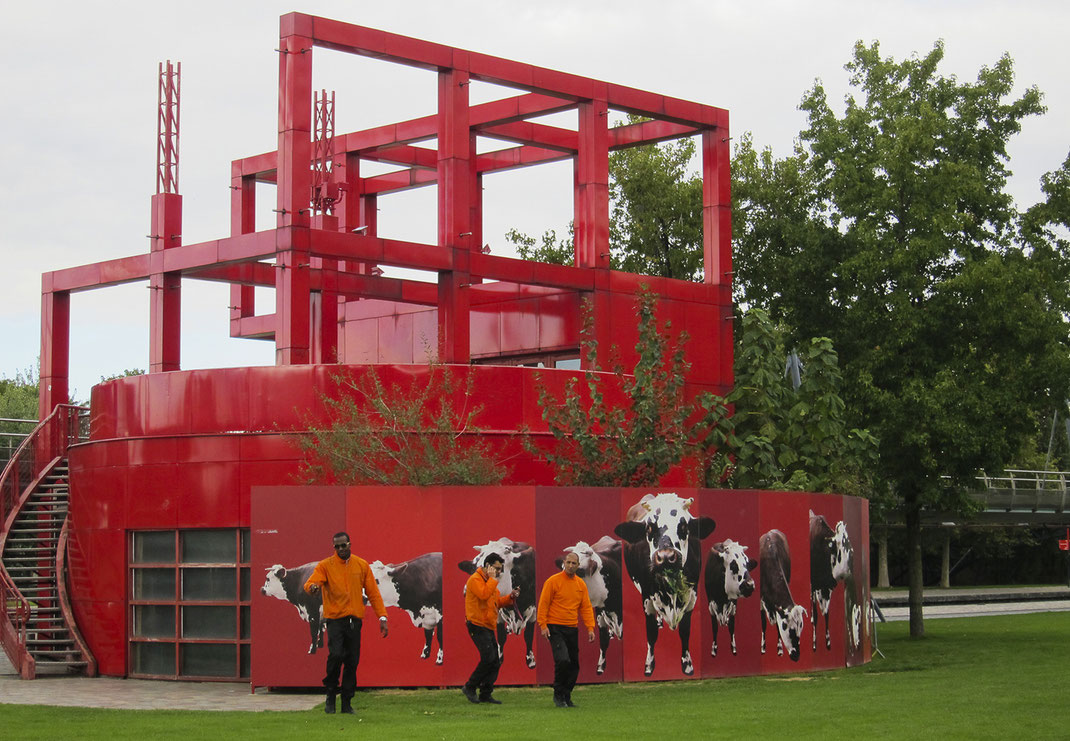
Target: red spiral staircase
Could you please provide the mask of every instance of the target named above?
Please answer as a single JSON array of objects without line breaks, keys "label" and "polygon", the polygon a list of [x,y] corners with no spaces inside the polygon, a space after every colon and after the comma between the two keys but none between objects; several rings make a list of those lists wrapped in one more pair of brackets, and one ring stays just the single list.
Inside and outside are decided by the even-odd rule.
[{"label": "red spiral staircase", "polygon": [[59,405],[21,444],[0,475],[0,604],[4,605],[0,619],[0,642],[21,678],[32,679],[40,673],[79,673],[89,676],[96,676],[96,663],[77,628],[68,598],[66,577],[67,507],[70,492],[67,453],[69,446],[87,437],[84,431],[88,418],[87,408],[70,405]]}]

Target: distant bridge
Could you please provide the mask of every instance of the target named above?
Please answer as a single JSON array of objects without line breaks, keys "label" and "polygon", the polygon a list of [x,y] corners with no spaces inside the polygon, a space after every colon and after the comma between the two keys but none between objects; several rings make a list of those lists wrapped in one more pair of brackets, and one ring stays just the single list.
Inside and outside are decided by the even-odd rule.
[{"label": "distant bridge", "polygon": [[1005,469],[999,477],[983,474],[977,477],[978,487],[970,492],[970,496],[980,505],[981,511],[969,519],[948,513],[926,512],[923,518],[926,524],[1025,525],[1070,525],[1068,486],[1070,472]]}]

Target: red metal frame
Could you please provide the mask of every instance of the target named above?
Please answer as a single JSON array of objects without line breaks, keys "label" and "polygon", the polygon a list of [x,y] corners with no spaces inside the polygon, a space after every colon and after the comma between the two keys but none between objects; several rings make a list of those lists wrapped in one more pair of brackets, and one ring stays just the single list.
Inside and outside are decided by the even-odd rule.
[{"label": "red metal frame", "polygon": [[[347,303],[370,298],[434,307],[439,361],[470,363],[472,348],[472,307],[485,299],[484,280],[511,282],[519,299],[534,287],[580,292],[594,297],[596,336],[605,352],[620,336],[612,321],[611,296],[631,284],[609,269],[608,152],[616,149],[700,134],[702,158],[705,290],[697,300],[720,306],[723,325],[712,332],[715,363],[693,363],[693,375],[704,384],[724,388],[731,386],[731,270],[728,113],[723,109],[332,20],[295,13],[280,18],[278,150],[236,160],[232,163],[232,228],[230,237],[189,245],[181,244],[182,202],[178,192],[178,75],[161,64],[158,192],[153,198],[150,252],[47,273],[42,286],[41,417],[68,400],[69,296],[74,292],[148,279],[151,286],[150,373],[180,369],[181,280],[191,278],[231,283],[232,336],[274,340],[278,365],[353,361],[340,337]],[[570,268],[483,254],[481,184],[485,174],[565,159],[574,160],[575,262]],[[336,136],[323,118],[314,133],[312,63],[317,47],[425,69],[438,76],[438,111],[425,117]],[[377,234],[376,198],[433,183],[438,186],[438,241],[433,245],[392,240]],[[276,229],[255,232],[255,183],[270,182],[277,186]],[[515,97],[472,106],[468,91],[473,80],[521,90]],[[377,265],[414,268],[438,273],[437,286],[377,276]],[[575,131],[528,120],[545,114],[576,109],[579,127]],[[255,312],[253,287],[275,288],[274,313]],[[360,160],[394,163],[404,168],[384,175],[361,176]],[[694,284],[659,280],[661,296],[695,295]],[[609,128],[609,111],[632,113],[651,119],[638,124]],[[478,155],[477,136],[511,142],[517,146]],[[325,152],[313,153],[314,140],[324,142],[330,133],[330,173]],[[321,162],[320,179],[314,182],[314,162]],[[434,140],[435,150],[412,144]]]}]

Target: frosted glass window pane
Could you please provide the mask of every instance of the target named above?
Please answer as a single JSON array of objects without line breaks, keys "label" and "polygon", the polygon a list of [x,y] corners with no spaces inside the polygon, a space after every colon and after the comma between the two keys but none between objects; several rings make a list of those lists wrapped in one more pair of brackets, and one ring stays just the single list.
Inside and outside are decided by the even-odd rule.
[{"label": "frosted glass window pane", "polygon": [[250,677],[250,646],[247,644],[242,644],[240,648],[241,664],[240,677],[246,679]]},{"label": "frosted glass window pane", "polygon": [[181,533],[182,545],[182,563],[236,563],[236,542],[234,530],[186,530]]},{"label": "frosted glass window pane", "polygon": [[133,629],[133,636],[147,638],[173,638],[175,634],[175,609],[173,605],[135,605],[133,609],[134,624]]},{"label": "frosted glass window pane", "polygon": [[237,629],[235,611],[233,607],[216,606],[201,606],[193,607],[187,606],[182,608],[182,638],[235,638]]},{"label": "frosted glass window pane", "polygon": [[134,563],[173,563],[175,559],[175,538],[173,530],[162,532],[135,532],[133,536],[133,548],[132,559]]},{"label": "frosted glass window pane", "polygon": [[133,661],[133,673],[147,675],[160,675],[175,676],[175,647],[173,643],[132,643]]},{"label": "frosted glass window pane", "polygon": [[236,673],[237,646],[233,644],[182,644],[180,648],[181,656],[181,676],[234,677]]},{"label": "frosted glass window pane", "polygon": [[247,568],[242,568],[240,575],[241,584],[240,601],[250,601],[250,570]]},{"label": "frosted glass window pane", "polygon": [[250,622],[250,606],[242,606],[240,609],[241,622],[240,639],[250,639],[251,635]]},{"label": "frosted glass window pane", "polygon": [[184,568],[182,572],[182,599],[189,601],[234,601],[236,594],[236,568]]},{"label": "frosted glass window pane", "polygon": [[132,596],[134,600],[164,600],[173,601],[175,597],[175,572],[173,568],[165,569],[134,569],[132,573]]}]

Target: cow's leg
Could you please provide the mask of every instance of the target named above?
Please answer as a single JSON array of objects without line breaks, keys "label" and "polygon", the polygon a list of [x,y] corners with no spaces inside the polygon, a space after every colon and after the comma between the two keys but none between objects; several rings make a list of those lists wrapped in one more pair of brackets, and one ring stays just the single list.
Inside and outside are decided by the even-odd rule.
[{"label": "cow's leg", "polygon": [[681,665],[682,673],[688,676],[693,675],[694,671],[693,664],[689,649],[689,639],[690,635],[692,611],[688,611],[679,625],[678,630],[681,642]]},{"label": "cow's leg", "polygon": [[424,628],[425,641],[425,645],[420,655],[420,659],[427,659],[430,655],[432,642],[434,634],[434,628]]},{"label": "cow's leg", "polygon": [[322,646],[322,637],[320,627],[320,621],[313,618],[309,620],[310,636],[310,646],[308,650],[309,655],[315,654],[317,652],[317,648]]},{"label": "cow's leg", "polygon": [[761,623],[761,653],[763,656],[766,652],[766,641],[767,619],[767,614],[763,603],[760,613]]},{"label": "cow's leg", "polygon": [[717,652],[718,625],[719,621],[717,611],[713,603],[711,601],[710,606],[712,633],[711,651],[710,652],[711,656],[716,657]]},{"label": "cow's leg", "polygon": [[610,637],[610,633],[608,628],[603,626],[599,628],[599,657],[596,669],[596,674],[600,675],[604,673],[606,664],[606,655]]},{"label": "cow's leg", "polygon": [[438,644],[438,651],[436,659],[436,664],[440,666],[443,662],[443,654],[442,631],[442,621],[440,620],[436,626],[436,632]]},{"label": "cow's leg", "polygon": [[536,664],[533,646],[536,623],[533,621],[526,623],[524,630],[524,636],[526,648],[526,662],[529,669],[535,668]]},{"label": "cow's leg", "polygon": [[645,662],[644,673],[645,676],[650,676],[653,672],[655,666],[654,649],[657,640],[660,623],[658,617],[648,614],[646,617],[646,630],[648,650]]},{"label": "cow's leg", "polygon": [[729,614],[727,626],[729,631],[730,637],[731,651],[733,655],[737,655],[737,649],[735,637],[735,622],[736,616],[734,610]]},{"label": "cow's leg", "polygon": [[831,651],[831,637],[829,623],[829,606],[826,607],[824,614],[825,622],[825,635],[826,649]]},{"label": "cow's leg", "polygon": [[815,618],[812,622],[812,648],[815,653],[817,648],[818,610],[817,592],[811,592],[811,613]]}]

